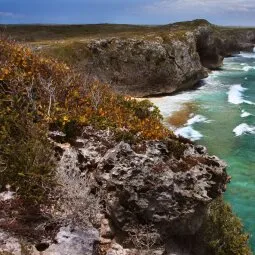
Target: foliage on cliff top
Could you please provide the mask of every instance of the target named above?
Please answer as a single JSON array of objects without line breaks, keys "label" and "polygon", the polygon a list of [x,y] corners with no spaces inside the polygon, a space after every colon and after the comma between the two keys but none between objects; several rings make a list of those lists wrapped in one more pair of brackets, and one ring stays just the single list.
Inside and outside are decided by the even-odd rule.
[{"label": "foliage on cliff top", "polygon": [[77,38],[75,39],[88,38],[103,38],[116,36],[120,36],[129,37],[143,35],[150,33],[164,32],[165,31],[182,29],[193,29],[199,26],[212,25],[207,21],[202,19],[198,19],[192,21],[180,22],[164,25],[139,25],[117,24],[95,24],[73,25],[8,25],[4,25],[0,26],[0,31],[3,31],[14,38],[16,40],[30,42],[50,41]]},{"label": "foliage on cliff top", "polygon": [[66,124],[75,123],[79,126],[88,125],[92,125],[99,128],[123,129],[134,134],[138,134],[145,139],[161,139],[170,134],[162,125],[159,110],[148,101],[138,101],[129,97],[120,96],[116,94],[106,85],[93,80],[87,81],[79,75],[72,72],[65,64],[33,54],[28,48],[6,40],[0,40],[1,61],[0,78],[2,86],[2,96],[7,97],[18,96],[30,104],[31,112],[35,118],[48,122],[60,123],[63,128]]},{"label": "foliage on cliff top", "polygon": [[65,64],[33,54],[28,48],[3,38],[0,41],[0,123],[0,182],[2,190],[8,184],[17,189],[19,194],[34,204],[46,201],[49,191],[54,183],[54,162],[52,158],[52,149],[47,139],[47,134],[50,127],[58,128],[66,133],[68,137],[73,137],[82,131],[83,126],[91,125],[97,128],[104,129],[109,128],[114,131],[119,139],[131,139],[135,137],[139,139],[162,139],[173,134],[161,125],[161,116],[158,109],[148,101],[140,101],[115,94],[108,86],[95,81],[86,82],[85,79],[71,71]]}]

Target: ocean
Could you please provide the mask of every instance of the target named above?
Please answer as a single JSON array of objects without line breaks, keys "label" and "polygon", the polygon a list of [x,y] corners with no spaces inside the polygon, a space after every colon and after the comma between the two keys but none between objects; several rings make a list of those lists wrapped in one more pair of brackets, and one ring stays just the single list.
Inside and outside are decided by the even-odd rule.
[{"label": "ocean", "polygon": [[149,99],[158,106],[162,114],[165,118],[166,125],[175,130],[175,134],[179,134],[207,147],[210,154],[216,155],[224,160],[228,163],[228,174],[231,175],[232,179],[225,194],[225,200],[231,204],[233,210],[242,221],[246,231],[251,235],[251,246],[255,254],[255,52],[253,53],[243,53],[224,59],[224,64],[221,70],[212,72],[209,77],[203,80],[201,86],[196,89],[179,93],[175,95],[158,98]]}]

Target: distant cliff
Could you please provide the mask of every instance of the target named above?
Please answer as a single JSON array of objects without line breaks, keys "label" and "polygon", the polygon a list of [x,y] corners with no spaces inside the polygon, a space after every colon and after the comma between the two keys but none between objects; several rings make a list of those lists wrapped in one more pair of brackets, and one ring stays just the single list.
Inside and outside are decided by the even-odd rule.
[{"label": "distant cliff", "polygon": [[208,69],[216,69],[221,67],[224,58],[240,51],[251,51],[255,43],[255,29],[217,27],[204,20],[196,20],[191,22],[183,22],[164,26],[140,29],[139,32],[117,33],[112,36],[99,33],[89,37],[84,34],[82,40],[64,41],[44,46],[41,50],[47,54],[55,56],[72,63],[81,73],[85,73],[102,81],[109,84],[122,94],[128,94],[136,97],[140,97],[170,93],[180,90],[191,88],[208,75]]},{"label": "distant cliff", "polygon": [[148,40],[122,39],[115,38],[106,40],[96,40],[89,43],[88,48],[92,53],[88,66],[97,77],[104,82],[108,82],[114,86],[119,93],[135,95],[136,97],[169,93],[193,87],[198,82],[207,76],[207,72],[206,68],[212,69],[219,68],[222,64],[224,57],[228,56],[241,50],[251,50],[255,41],[255,31],[237,32],[230,35],[226,32],[218,30],[216,33],[210,25],[206,25],[197,27],[193,32],[184,32],[180,35],[177,33],[172,36],[170,31],[163,36],[158,35],[152,41]]}]

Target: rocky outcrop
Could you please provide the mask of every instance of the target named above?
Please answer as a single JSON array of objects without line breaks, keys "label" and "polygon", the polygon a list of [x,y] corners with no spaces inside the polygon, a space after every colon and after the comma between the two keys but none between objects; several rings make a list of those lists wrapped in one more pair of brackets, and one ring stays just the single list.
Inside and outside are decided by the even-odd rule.
[{"label": "rocky outcrop", "polygon": [[151,41],[139,39],[120,39],[116,38],[101,40],[94,40],[89,43],[88,48],[92,54],[87,68],[99,79],[112,85],[119,93],[132,95],[138,97],[168,93],[171,93],[177,90],[186,89],[191,87],[204,77],[208,76],[205,70],[201,65],[199,55],[196,49],[195,36],[191,33],[187,33],[185,40],[173,40],[165,43],[160,36]]},{"label": "rocky outcrop", "polygon": [[143,144],[144,148],[144,152],[135,152],[129,144],[122,142],[106,153],[98,166],[99,170],[97,179],[107,191],[107,209],[111,219],[124,231],[129,232],[133,232],[135,227],[141,223],[151,224],[155,227],[160,229],[161,233],[167,236],[172,235],[192,235],[198,230],[203,221],[204,210],[206,209],[205,205],[218,196],[225,190],[226,179],[225,164],[215,157],[210,157],[198,147],[191,145],[183,145],[183,155],[179,158],[174,156],[171,151],[174,141],[168,141],[168,143],[158,142],[151,142]]},{"label": "rocky outcrop", "polygon": [[241,51],[253,51],[254,46],[255,42],[255,30],[249,30],[245,29],[241,30],[235,29],[221,29],[210,26],[205,26],[199,27],[195,30],[195,34],[197,42],[197,50],[199,54],[202,65],[207,68],[212,69],[216,69],[222,66],[224,58],[230,56],[235,53],[239,53]]},{"label": "rocky outcrop", "polygon": [[[191,144],[187,141],[176,138],[169,138],[165,141],[146,141],[133,144],[125,142],[116,142],[113,134],[109,131],[96,131],[88,126],[83,132],[83,136],[70,145],[59,143],[55,144],[62,150],[56,150],[61,153],[60,166],[61,171],[65,171],[71,178],[87,175],[92,176],[89,183],[92,193],[100,194],[106,215],[115,231],[109,229],[108,220],[103,220],[101,224],[101,240],[103,245],[108,245],[116,237],[126,240],[136,240],[129,237],[135,235],[144,237],[144,231],[151,232],[141,243],[151,242],[156,245],[161,245],[163,240],[173,240],[170,238],[193,236],[199,231],[206,213],[208,204],[214,199],[222,194],[225,190],[228,180],[225,163],[214,156],[209,156],[204,147]],[[130,246],[139,244],[131,242]],[[171,245],[172,248],[179,245]]]},{"label": "rocky outcrop", "polygon": [[[162,254],[167,251],[167,254],[176,254],[183,249],[176,240],[191,240],[199,231],[207,211],[207,207],[213,199],[217,198],[225,191],[228,180],[225,163],[214,156],[209,156],[204,147],[191,144],[189,141],[175,137],[168,138],[164,141],[145,141],[133,143],[123,142],[117,142],[113,133],[109,131],[97,131],[90,127],[86,127],[83,131],[81,137],[69,143],[62,143],[65,139],[64,134],[57,132],[50,133],[56,147],[56,156],[59,161],[56,175],[61,188],[59,199],[60,204],[51,212],[51,222],[56,219],[58,223],[51,235],[45,236],[47,226],[47,222],[35,222],[34,230],[43,229],[41,240],[40,235],[27,247],[36,255],[38,251],[46,255],[57,254],[61,255],[70,254],[97,254],[98,250],[104,250],[104,254]],[[91,227],[87,227],[88,221],[99,214],[103,215],[99,224],[94,221],[99,231]],[[19,242],[15,239],[16,246],[10,246],[12,250],[20,248]],[[184,248],[190,253],[195,244]],[[4,244],[0,249],[7,251],[8,245]],[[144,253],[136,253],[136,248]],[[98,200],[98,206],[95,201],[96,196]],[[92,201],[93,209],[89,206]],[[124,249],[118,243],[122,243]],[[20,254],[13,250],[14,254]],[[70,227],[75,225],[80,227]]]}]

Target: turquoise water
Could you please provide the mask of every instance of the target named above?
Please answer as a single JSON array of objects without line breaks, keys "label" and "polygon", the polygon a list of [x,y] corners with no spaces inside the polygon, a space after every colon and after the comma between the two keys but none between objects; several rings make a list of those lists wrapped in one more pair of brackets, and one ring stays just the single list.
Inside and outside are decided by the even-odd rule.
[{"label": "turquoise water", "polygon": [[172,112],[177,110],[180,106],[180,102],[191,102],[196,104],[197,108],[194,113],[190,115],[190,119],[186,125],[176,130],[176,133],[181,134],[194,140],[201,144],[207,146],[209,152],[216,155],[225,160],[228,164],[228,173],[232,176],[232,180],[225,195],[225,199],[231,204],[234,211],[242,220],[246,230],[251,236],[251,245],[255,253],[255,53],[243,53],[233,57],[229,58],[225,60],[224,65],[221,71],[212,72],[208,78],[204,80],[203,85],[197,90],[186,92],[173,96],[154,99],[151,99],[161,110],[165,117],[169,116]]}]

